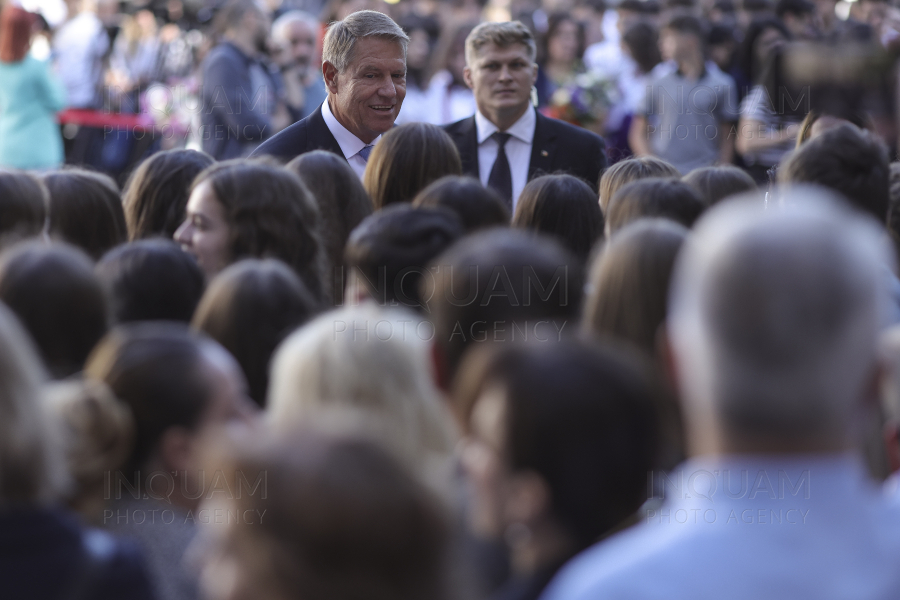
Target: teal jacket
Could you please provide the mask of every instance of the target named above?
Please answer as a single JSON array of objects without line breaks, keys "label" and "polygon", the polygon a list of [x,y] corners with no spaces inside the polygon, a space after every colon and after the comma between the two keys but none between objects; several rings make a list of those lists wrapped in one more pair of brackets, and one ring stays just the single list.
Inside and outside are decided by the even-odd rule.
[{"label": "teal jacket", "polygon": [[66,106],[66,91],[50,71],[49,64],[29,56],[17,63],[0,63],[0,166],[27,169],[44,169],[59,166],[64,160],[62,139],[55,114]]}]

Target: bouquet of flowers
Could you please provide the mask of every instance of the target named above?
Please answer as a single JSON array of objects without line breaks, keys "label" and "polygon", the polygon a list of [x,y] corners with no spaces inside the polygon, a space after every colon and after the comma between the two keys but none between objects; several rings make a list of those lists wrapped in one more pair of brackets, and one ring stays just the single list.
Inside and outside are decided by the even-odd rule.
[{"label": "bouquet of flowers", "polygon": [[584,128],[602,132],[609,110],[617,100],[618,91],[614,81],[589,71],[577,75],[568,83],[558,88],[552,95],[548,105],[542,112],[547,116],[565,121]]}]

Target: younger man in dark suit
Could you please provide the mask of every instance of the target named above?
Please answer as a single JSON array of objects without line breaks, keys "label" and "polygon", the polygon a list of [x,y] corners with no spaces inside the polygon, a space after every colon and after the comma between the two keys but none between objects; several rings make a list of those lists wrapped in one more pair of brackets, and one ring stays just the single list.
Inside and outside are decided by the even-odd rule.
[{"label": "younger man in dark suit", "polygon": [[476,115],[444,127],[457,145],[465,174],[480,178],[483,184],[498,191],[512,210],[519,195],[527,182],[536,175],[563,171],[582,178],[595,188],[600,174],[607,164],[603,139],[592,132],[540,115],[531,104],[531,89],[537,77],[538,68],[535,62],[536,47],[533,35],[521,22],[484,23],[475,28],[466,40],[466,64],[463,77],[474,92],[477,108]]}]

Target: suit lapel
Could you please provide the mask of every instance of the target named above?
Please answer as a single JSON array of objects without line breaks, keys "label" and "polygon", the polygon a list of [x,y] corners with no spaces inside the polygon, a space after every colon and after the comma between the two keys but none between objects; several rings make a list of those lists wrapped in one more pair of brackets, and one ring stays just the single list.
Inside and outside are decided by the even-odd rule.
[{"label": "suit lapel", "polygon": [[557,142],[556,135],[552,127],[548,127],[548,123],[549,119],[536,110],[536,117],[535,130],[532,145],[532,151],[528,173],[528,179],[529,181],[537,175],[553,173],[553,160]]},{"label": "suit lapel", "polygon": [[340,146],[329,129],[322,114],[322,108],[321,106],[310,116],[309,127],[309,138],[319,145],[319,149],[326,150],[336,154],[340,156],[344,156]]},{"label": "suit lapel", "polygon": [[460,157],[462,165],[462,170],[464,174],[470,174],[476,178],[480,178],[479,168],[478,151],[477,132],[474,115],[460,123],[460,126],[453,135],[455,142],[460,153]]}]

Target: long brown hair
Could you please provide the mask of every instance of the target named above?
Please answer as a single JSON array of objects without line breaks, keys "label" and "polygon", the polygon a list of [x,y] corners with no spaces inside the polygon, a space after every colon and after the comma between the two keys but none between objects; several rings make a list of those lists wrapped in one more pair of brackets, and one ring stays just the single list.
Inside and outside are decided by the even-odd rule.
[{"label": "long brown hair", "polygon": [[449,135],[438,127],[427,123],[409,123],[394,128],[386,133],[372,152],[364,175],[363,184],[370,196],[376,211],[390,204],[412,201],[418,193],[431,183],[446,175],[462,175],[461,161],[455,145]]},{"label": "long brown hair", "polygon": [[0,12],[0,62],[7,63],[16,63],[21,61],[25,58],[30,46],[32,26],[34,21],[34,15],[17,6],[8,3]]}]

